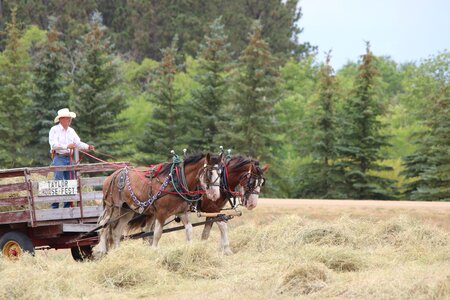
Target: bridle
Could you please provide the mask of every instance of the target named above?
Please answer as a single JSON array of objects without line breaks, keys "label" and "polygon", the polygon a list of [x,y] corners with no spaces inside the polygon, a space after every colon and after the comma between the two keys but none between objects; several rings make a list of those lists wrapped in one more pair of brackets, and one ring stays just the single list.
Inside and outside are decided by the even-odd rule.
[{"label": "bridle", "polygon": [[[206,186],[206,189],[210,189],[212,187],[220,187],[221,185],[220,177],[221,178],[220,174],[222,170],[222,168],[218,165],[217,164],[213,165],[209,165],[205,163],[203,167],[199,171],[197,177],[198,179],[203,178]],[[218,176],[214,179],[212,178],[213,176],[213,171],[216,171]]]},{"label": "bridle", "polygon": [[[248,199],[252,194],[256,195],[260,195],[260,191],[256,191],[257,187],[261,188],[265,183],[265,178],[261,175],[263,174],[259,174],[252,172],[252,168],[254,165],[252,164],[249,169],[249,171],[241,176],[239,181],[239,185],[244,188],[244,194],[241,198],[242,204],[245,206],[247,203]],[[256,165],[255,168],[257,169]]]},{"label": "bridle", "polygon": [[[228,169],[229,159],[228,162],[222,161],[221,164],[221,176],[220,184],[221,192],[225,193],[225,198],[229,200],[232,207],[236,207],[236,197],[240,198],[241,205],[246,206],[248,199],[252,194],[258,195],[261,193],[255,189],[259,187],[263,187],[265,183],[265,179],[262,174],[263,172],[252,161],[248,172],[240,176],[238,186],[241,186],[244,190],[243,194],[239,191],[234,191],[230,189],[229,182],[229,173]],[[254,173],[251,169],[255,169],[258,173]],[[233,197],[234,203],[231,200]]]}]

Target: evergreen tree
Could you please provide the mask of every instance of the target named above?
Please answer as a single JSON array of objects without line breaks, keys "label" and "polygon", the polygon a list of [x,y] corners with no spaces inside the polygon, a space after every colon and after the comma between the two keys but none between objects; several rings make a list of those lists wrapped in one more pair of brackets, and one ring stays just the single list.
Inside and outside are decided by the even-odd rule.
[{"label": "evergreen tree", "polygon": [[[84,0],[80,1],[66,0],[9,0],[0,2],[0,32],[4,29],[2,20],[9,17],[9,7],[19,6],[19,18],[26,24],[36,24],[42,29],[48,29],[49,16],[58,16],[57,28],[60,32],[64,32],[64,41],[67,48],[72,50],[78,37],[87,32],[87,23],[92,12],[96,10],[100,11],[104,17],[104,23],[110,30],[108,34],[120,52],[139,61],[148,58],[161,60],[161,49],[169,47],[174,33],[179,35],[179,52],[183,55],[195,56],[204,34],[205,25],[222,16],[231,45],[232,53],[238,55],[246,46],[246,36],[241,32],[248,32],[254,19],[260,20],[264,28],[262,34],[265,40],[269,42],[273,54],[280,58],[297,57],[303,57],[313,49],[308,43],[300,43],[298,38],[302,31],[299,25],[301,21],[301,8],[298,0],[269,0],[261,1],[227,0],[190,1],[182,0],[156,1],[128,0]],[[0,35],[0,49],[3,49],[4,38]]]},{"label": "evergreen tree", "polygon": [[145,156],[141,159],[143,163],[153,163],[166,160],[171,150],[177,147],[183,132],[184,128],[182,128],[180,123],[182,111],[179,110],[182,93],[174,87],[175,76],[178,72],[178,67],[176,64],[177,51],[176,46],[178,39],[175,35],[171,47],[162,50],[163,56],[157,71],[156,78],[151,86],[151,91],[150,100],[154,106],[153,112],[149,119],[144,132],[143,140],[138,144],[138,148]]},{"label": "evergreen tree", "polygon": [[345,106],[342,121],[344,125],[344,130],[342,138],[339,145],[339,159],[336,165],[345,173],[345,185],[341,189],[347,193],[346,197],[356,199],[389,199],[395,197],[396,191],[393,180],[379,177],[373,172],[385,170],[391,170],[391,167],[379,165],[378,161],[382,159],[381,152],[381,147],[388,146],[387,137],[381,133],[382,125],[378,118],[382,112],[377,93],[377,77],[378,73],[374,63],[375,57],[370,50],[368,42],[366,54],[362,56],[362,62],[358,69],[358,75],[355,81],[355,86],[353,95],[349,98]]},{"label": "evergreen tree", "polygon": [[28,95],[28,93],[31,88],[31,75],[29,71],[29,57],[20,40],[20,34],[16,18],[16,9],[12,9],[11,22],[7,24],[7,42],[5,50],[0,58],[0,167],[5,168],[10,168],[27,165],[28,161],[26,158],[26,146],[32,134],[30,128],[29,115],[27,112],[27,108],[31,101]]},{"label": "evergreen tree", "polygon": [[336,116],[337,84],[333,69],[330,64],[331,54],[328,52],[325,63],[320,70],[320,79],[318,89],[318,98],[313,104],[315,108],[313,111],[311,131],[312,130],[312,151],[313,162],[308,166],[309,170],[305,179],[307,182],[304,190],[309,192],[306,196],[311,196],[325,198],[337,198],[341,197],[337,189],[339,186],[338,182],[341,175],[334,165],[337,155],[337,145],[338,132]]},{"label": "evergreen tree", "polygon": [[30,147],[34,165],[44,165],[49,163],[49,149],[48,136],[50,128],[54,125],[53,120],[56,115],[58,110],[68,106],[69,96],[67,89],[68,85],[67,74],[67,63],[66,50],[63,43],[60,39],[60,34],[53,25],[47,35],[46,41],[39,49],[37,54],[34,59],[35,63],[34,74],[34,90],[32,94],[31,118],[33,126],[32,132],[34,133],[29,146]]},{"label": "evergreen tree", "polygon": [[[224,26],[221,21],[221,18],[217,18],[210,26],[210,33],[206,37],[200,49],[198,75],[195,79],[199,84],[199,87],[193,90],[191,99],[188,102],[189,119],[186,121],[190,122],[188,132],[188,144],[190,149],[213,151],[217,149],[216,141],[218,130],[218,123],[221,117],[222,107],[229,97],[227,90],[227,68],[230,62],[228,50],[229,46],[224,30]],[[191,122],[194,118],[195,122]]]},{"label": "evergreen tree", "polygon": [[414,139],[418,145],[418,147],[415,153],[404,158],[404,165],[406,169],[402,174],[406,176],[410,181],[406,184],[406,194],[410,200],[439,200],[450,201],[450,88],[449,84],[450,52],[446,52],[439,55],[436,59],[425,62],[421,69],[424,74],[417,77],[413,84],[416,93],[420,95],[425,99],[424,106],[420,110],[419,118],[426,129],[416,134]]},{"label": "evergreen tree", "polygon": [[234,98],[231,102],[225,122],[221,122],[221,131],[224,141],[229,141],[231,148],[236,149],[237,152],[257,158],[266,160],[269,158],[275,144],[275,134],[277,127],[276,115],[273,108],[278,101],[278,91],[277,86],[279,73],[276,67],[268,45],[263,39],[261,33],[262,28],[259,22],[255,22],[253,30],[251,34],[248,46],[242,53],[239,60],[238,72],[236,80],[234,84],[235,88],[235,93]]},{"label": "evergreen tree", "polygon": [[98,152],[106,152],[113,155],[122,154],[118,152],[120,147],[125,141],[111,137],[119,129],[123,130],[126,126],[125,120],[120,118],[120,114],[126,107],[126,103],[122,92],[116,89],[121,79],[118,73],[118,68],[113,56],[111,46],[107,38],[105,38],[101,15],[98,13],[94,14],[90,23],[90,31],[84,36],[80,45],[80,49],[78,59],[78,67],[75,72],[73,80],[73,95],[74,99],[73,104],[78,115],[74,126],[78,128],[77,132],[82,140],[87,143],[95,145]]}]

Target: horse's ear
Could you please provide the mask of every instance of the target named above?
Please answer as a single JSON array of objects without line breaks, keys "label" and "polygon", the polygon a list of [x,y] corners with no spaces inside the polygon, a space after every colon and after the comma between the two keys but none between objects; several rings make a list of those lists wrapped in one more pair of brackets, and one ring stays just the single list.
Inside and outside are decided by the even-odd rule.
[{"label": "horse's ear", "polygon": [[262,170],[263,173],[267,172],[269,168],[269,165],[267,164],[263,166],[261,170]]},{"label": "horse's ear", "polygon": [[221,152],[218,159],[219,162],[223,162],[224,154],[225,153]]},{"label": "horse's ear", "polygon": [[211,157],[209,151],[206,155],[205,159],[207,164],[210,165],[211,163]]}]

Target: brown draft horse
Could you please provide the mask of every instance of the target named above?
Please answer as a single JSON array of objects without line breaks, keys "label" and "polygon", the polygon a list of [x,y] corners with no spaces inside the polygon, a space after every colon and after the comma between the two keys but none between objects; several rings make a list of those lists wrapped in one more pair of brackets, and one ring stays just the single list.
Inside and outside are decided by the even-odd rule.
[{"label": "brown draft horse", "polygon": [[[232,206],[236,206],[236,204],[231,203],[231,199],[239,196],[241,202],[240,204],[250,210],[256,207],[259,196],[260,190],[265,181],[263,175],[268,169],[267,165],[260,169],[258,161],[240,156],[235,156],[231,158],[229,157],[221,162],[221,177],[220,181],[221,191],[221,197],[217,200],[211,199],[204,194],[198,208],[201,212],[215,213],[219,213],[229,201]],[[229,245],[227,223],[223,221],[217,222],[221,235],[221,249],[225,255],[230,255],[233,253]],[[213,223],[206,223],[202,233],[202,240],[208,239]],[[239,192],[234,192],[238,186]]]},{"label": "brown draft horse", "polygon": [[118,247],[125,228],[136,213],[143,215],[144,219],[151,219],[155,224],[153,246],[156,247],[161,236],[164,222],[170,215],[179,215],[185,227],[186,237],[189,241],[192,237],[192,226],[188,217],[188,213],[192,197],[198,198],[205,194],[211,199],[218,199],[220,195],[218,167],[213,165],[209,154],[199,154],[187,157],[183,163],[175,154],[173,163],[160,164],[159,170],[152,169],[148,179],[145,170],[133,169],[126,168],[118,170],[105,179],[103,186],[103,195],[104,211],[98,222],[99,226],[103,226],[100,232],[100,239],[96,252],[97,257],[106,254],[110,247]]}]

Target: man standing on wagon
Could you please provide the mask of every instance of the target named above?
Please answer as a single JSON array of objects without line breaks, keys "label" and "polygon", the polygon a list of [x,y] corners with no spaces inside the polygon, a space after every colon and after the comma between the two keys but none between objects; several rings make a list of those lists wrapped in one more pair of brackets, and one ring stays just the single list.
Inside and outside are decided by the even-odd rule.
[{"label": "man standing on wagon", "polygon": [[[73,118],[77,118],[75,112],[70,112],[68,108],[63,108],[58,111],[58,114],[54,120],[54,123],[59,123],[51,128],[49,134],[49,142],[53,159],[52,166],[59,166],[70,165],[72,152],[75,148],[85,150],[95,150],[94,145],[89,145],[81,141],[74,129],[70,127],[71,122]],[[54,180],[67,180],[71,179],[73,172],[67,171],[56,171],[54,174]],[[71,207],[71,202],[64,202],[64,208]],[[59,203],[52,203],[52,208],[59,208]]]}]

